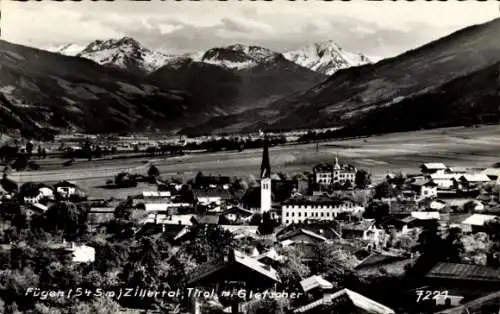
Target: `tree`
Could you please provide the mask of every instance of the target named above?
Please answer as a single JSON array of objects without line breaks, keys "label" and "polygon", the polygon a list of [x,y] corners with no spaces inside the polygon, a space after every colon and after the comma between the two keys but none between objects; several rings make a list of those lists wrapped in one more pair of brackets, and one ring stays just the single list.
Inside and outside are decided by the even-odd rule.
[{"label": "tree", "polygon": [[389,206],[387,203],[378,201],[372,201],[368,206],[363,214],[364,217],[370,219],[374,219],[378,222],[382,221],[382,220],[388,216],[389,216]]},{"label": "tree", "polygon": [[371,183],[371,175],[365,170],[361,169],[356,172],[355,179],[355,186],[358,188],[362,189],[366,189]]},{"label": "tree", "polygon": [[148,171],[148,176],[151,178],[156,178],[160,176],[160,172],[158,168],[154,165],[151,165],[151,166]]},{"label": "tree", "polygon": [[74,241],[84,235],[88,229],[87,224],[88,208],[81,205],[77,206],[76,204],[68,202],[61,202],[50,206],[46,213],[45,212],[48,231],[54,232],[61,231],[63,232],[65,238],[69,241]]},{"label": "tree", "polygon": [[448,230],[447,238],[444,239],[443,244],[444,250],[443,254],[445,261],[452,263],[460,263],[462,259],[462,255],[465,251],[464,245],[462,241],[462,234],[461,229],[457,227],[453,227]]},{"label": "tree", "polygon": [[28,160],[32,155],[32,154],[34,146],[32,142],[30,141],[29,140],[26,144],[25,150],[26,150]]},{"label": "tree", "polygon": [[385,181],[375,187],[375,193],[374,198],[380,199],[383,198],[389,198],[393,197],[397,195],[397,192],[392,186],[389,182]]},{"label": "tree", "polygon": [[137,186],[137,180],[128,173],[124,172],[120,172],[115,178],[115,183],[118,187],[122,188],[126,188],[133,187]]},{"label": "tree", "polygon": [[230,232],[223,229],[216,225],[195,225],[191,231],[191,241],[185,242],[181,248],[183,250],[188,254],[198,263],[202,263],[214,259],[219,259],[230,252],[235,246],[234,235]]},{"label": "tree", "polygon": [[347,180],[344,184],[342,188],[344,190],[348,190],[352,188],[353,186],[350,180]]},{"label": "tree", "polygon": [[272,234],[273,233],[275,228],[279,225],[276,221],[272,219],[270,214],[269,212],[265,212],[262,216],[262,220],[260,224],[259,225],[259,233],[262,235]]},{"label": "tree", "polygon": [[279,266],[277,270],[281,283],[282,287],[288,291],[294,291],[300,289],[300,281],[307,277],[310,273],[310,269],[303,263],[300,258],[302,254],[296,249],[292,247],[288,247],[278,252],[285,257],[284,261]]},{"label": "tree", "polygon": [[473,213],[477,205],[476,201],[472,200],[468,201],[463,205],[463,212],[466,213]]}]

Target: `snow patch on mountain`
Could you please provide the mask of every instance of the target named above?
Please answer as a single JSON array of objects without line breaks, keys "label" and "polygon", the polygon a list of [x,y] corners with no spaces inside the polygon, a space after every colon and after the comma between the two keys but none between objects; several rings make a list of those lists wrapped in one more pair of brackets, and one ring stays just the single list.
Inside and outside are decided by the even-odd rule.
[{"label": "snow patch on mountain", "polygon": [[360,53],[355,53],[346,51],[332,41],[328,41],[321,43],[314,43],[297,50],[285,52],[283,55],[288,60],[307,68],[330,76],[339,70],[351,67],[360,66],[365,64],[372,63],[372,60]]},{"label": "snow patch on mountain", "polygon": [[81,45],[70,43],[71,44],[60,45],[62,46],[52,47],[47,50],[53,52],[69,56],[75,56],[79,54],[86,47]]},{"label": "snow patch on mountain", "polygon": [[281,54],[262,47],[237,44],[228,46],[208,49],[201,58],[201,62],[207,63],[227,68],[233,70],[241,70],[250,68],[271,61]]}]

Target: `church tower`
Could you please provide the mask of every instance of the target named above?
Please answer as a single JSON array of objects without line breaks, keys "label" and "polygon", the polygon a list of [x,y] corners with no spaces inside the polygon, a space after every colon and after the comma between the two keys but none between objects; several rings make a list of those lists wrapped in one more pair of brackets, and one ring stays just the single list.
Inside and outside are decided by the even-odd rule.
[{"label": "church tower", "polygon": [[272,204],[271,195],[272,194],[271,187],[271,169],[269,157],[269,152],[268,148],[267,139],[264,140],[263,154],[261,166],[261,180],[260,184],[261,188],[261,213],[271,210],[271,202]]}]

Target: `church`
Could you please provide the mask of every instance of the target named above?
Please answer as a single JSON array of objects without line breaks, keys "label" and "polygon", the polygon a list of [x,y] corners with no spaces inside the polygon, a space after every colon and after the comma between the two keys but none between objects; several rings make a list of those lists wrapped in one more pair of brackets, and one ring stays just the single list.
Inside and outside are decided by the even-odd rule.
[{"label": "church", "polygon": [[260,179],[261,177],[260,186],[261,193],[260,212],[262,213],[271,211],[272,205],[272,188],[271,169],[269,155],[269,151],[268,146],[266,141],[264,144],[262,161],[261,166]]},{"label": "church", "polygon": [[249,187],[241,201],[241,205],[246,209],[254,211],[257,211],[261,213],[268,212],[272,209],[273,201],[273,181],[271,177],[271,168],[269,155],[269,151],[267,142],[264,143],[260,172],[260,187]]}]

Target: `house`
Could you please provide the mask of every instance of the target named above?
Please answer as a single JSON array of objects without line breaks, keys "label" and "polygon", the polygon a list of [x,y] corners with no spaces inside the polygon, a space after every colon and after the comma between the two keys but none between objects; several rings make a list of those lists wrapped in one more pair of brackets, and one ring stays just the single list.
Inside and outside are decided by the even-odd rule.
[{"label": "house", "polygon": [[53,186],[56,192],[62,197],[67,199],[74,196],[81,198],[86,198],[87,196],[87,192],[79,187],[76,183],[68,181],[60,181]]},{"label": "house", "polygon": [[240,225],[219,225],[219,227],[223,229],[232,233],[236,239],[246,237],[254,238],[258,236],[259,235],[258,226]]},{"label": "house", "polygon": [[443,173],[447,170],[447,166],[442,163],[425,163],[420,166],[420,168],[422,173],[424,174]]},{"label": "house", "polygon": [[286,233],[278,237],[278,240],[283,243],[285,241],[290,241],[294,243],[320,243],[328,241],[328,239],[320,235],[308,230],[304,229],[300,228],[302,229],[296,229]]},{"label": "house", "polygon": [[461,227],[464,232],[471,232],[475,233],[478,232],[482,232],[485,230],[485,226],[486,222],[496,219],[498,216],[493,215],[477,214],[473,214],[461,222]]},{"label": "house", "polygon": [[102,226],[108,223],[114,219],[115,217],[114,212],[115,214],[115,210],[114,208],[106,207],[91,207],[91,208],[88,214],[88,224],[91,230],[90,229],[91,232],[96,231],[99,226]]},{"label": "house", "polygon": [[144,191],[142,192],[142,196],[144,199],[151,198],[170,198],[172,195],[173,194],[169,191]]},{"label": "house", "polygon": [[376,253],[372,253],[367,257],[362,260],[354,269],[358,275],[365,277],[376,276],[380,275],[382,272],[391,276],[400,276],[404,275],[407,269],[415,260],[415,259],[403,256],[399,256]]},{"label": "house", "polygon": [[[248,292],[252,291],[253,293],[260,292],[267,290],[274,291],[277,285],[280,281],[277,271],[271,267],[261,263],[254,258],[248,256],[240,251],[233,250],[222,258],[213,260],[199,266],[192,271],[187,282],[187,291],[188,297],[192,297],[191,291],[213,291],[218,296],[220,291],[231,291],[244,289]],[[239,304],[232,303],[233,309],[241,306],[241,302],[248,300],[250,296],[246,295],[238,299]],[[194,303],[195,308],[198,302],[196,297]]]},{"label": "house", "polygon": [[206,189],[208,190],[193,189],[193,194],[197,203],[202,206],[219,207],[229,201],[233,199],[232,195],[230,194],[228,190],[220,189]]},{"label": "house", "polygon": [[85,245],[78,245],[73,242],[70,243],[64,242],[60,244],[52,244],[48,247],[62,255],[70,256],[73,263],[93,263],[95,260],[95,250],[93,247]]},{"label": "house", "polygon": [[342,223],[340,228],[342,237],[344,239],[360,239],[371,243],[377,246],[383,243],[385,239],[385,234],[384,230],[376,227],[375,220],[371,219],[366,219],[364,220],[355,222],[347,223]]},{"label": "house", "polygon": [[475,174],[465,174],[454,180],[455,182],[455,188],[458,190],[468,191],[477,189],[481,187],[483,185],[492,181],[486,174],[482,173],[477,173]]},{"label": "house", "polygon": [[443,210],[447,207],[447,203],[444,201],[439,199],[431,198],[426,198],[419,201],[419,207],[425,210],[434,211],[438,211],[438,212]]},{"label": "house", "polygon": [[[464,304],[459,305],[455,307],[438,312],[437,314],[448,314],[479,313],[498,313],[500,308],[500,291],[496,291],[486,295],[470,301]],[[459,301],[464,298],[459,298]],[[452,302],[458,304],[459,302]]]},{"label": "house", "polygon": [[500,290],[500,272],[497,267],[467,264],[449,263],[437,263],[425,276],[425,284],[429,287],[425,290],[440,291],[448,290],[450,296],[463,297],[465,301],[475,298],[483,296],[488,293]]},{"label": "house", "polygon": [[302,290],[306,296],[307,300],[316,300],[322,298],[326,294],[331,292],[335,288],[333,284],[322,277],[317,275],[316,275],[303,279],[300,283]]},{"label": "house", "polygon": [[197,223],[201,224],[210,225],[217,225],[219,224],[220,216],[218,215],[207,214],[209,215],[198,216],[196,219]]},{"label": "house", "polygon": [[332,306],[331,313],[350,313],[395,314],[395,311],[379,303],[364,296],[349,289],[345,288],[332,294],[325,294],[322,298],[294,310],[293,313],[317,313],[321,307],[330,305]]},{"label": "house", "polygon": [[500,183],[500,168],[488,168],[484,170],[480,173],[486,175],[492,181],[497,182],[495,183]]},{"label": "house", "polygon": [[365,207],[355,204],[351,199],[332,198],[324,196],[311,196],[307,197],[301,196],[295,196],[282,203],[282,224],[286,225],[291,224],[302,223],[306,221],[317,221],[321,220],[332,221],[336,218],[338,214],[347,212],[352,213],[362,213]]},{"label": "house", "polygon": [[187,226],[191,226],[197,223],[198,219],[197,215],[191,214],[171,214],[173,215],[166,214],[150,213],[144,220],[143,218],[142,224],[150,223],[155,224],[162,224],[169,225],[174,224]]},{"label": "house", "polygon": [[464,174],[468,172],[468,169],[463,167],[448,167],[445,172],[445,173],[450,174]]},{"label": "house", "polygon": [[408,227],[408,223],[402,219],[394,216],[391,216],[385,220],[380,223],[379,226],[385,230],[387,232],[388,232],[392,229],[396,230],[396,231],[404,234],[408,232],[409,228]]},{"label": "house", "polygon": [[280,263],[284,260],[284,256],[280,255],[274,248],[272,248],[267,251],[255,257],[255,259],[262,263],[266,265],[270,265],[271,266],[276,265]]},{"label": "house", "polygon": [[411,216],[419,220],[440,220],[440,213],[436,211],[413,211],[412,213],[411,211]]},{"label": "house", "polygon": [[437,188],[439,186],[431,180],[428,180],[424,178],[416,178],[411,184],[412,190],[416,192],[417,196],[420,198],[425,198],[436,197],[438,196],[438,192]]},{"label": "house", "polygon": [[454,180],[458,179],[458,178],[464,174],[461,173],[434,173],[427,176],[427,178],[431,180],[438,185],[438,189],[446,190],[449,190],[454,188]]},{"label": "house", "polygon": [[221,213],[222,218],[221,219],[227,222],[232,223],[234,223],[248,221],[252,218],[251,217],[256,213],[238,206],[233,206]]},{"label": "house", "polygon": [[348,181],[354,187],[356,173],[357,171],[355,167],[351,165],[346,164],[340,165],[336,157],[334,164],[323,163],[317,165],[313,168],[314,182],[320,185],[324,186],[328,186],[332,185],[336,183],[343,185]]},{"label": "house", "polygon": [[198,174],[194,180],[192,186],[196,189],[204,189],[202,190],[211,189],[218,189],[227,190],[230,188],[231,184],[231,178],[227,176],[215,176],[209,175],[207,176]]}]

